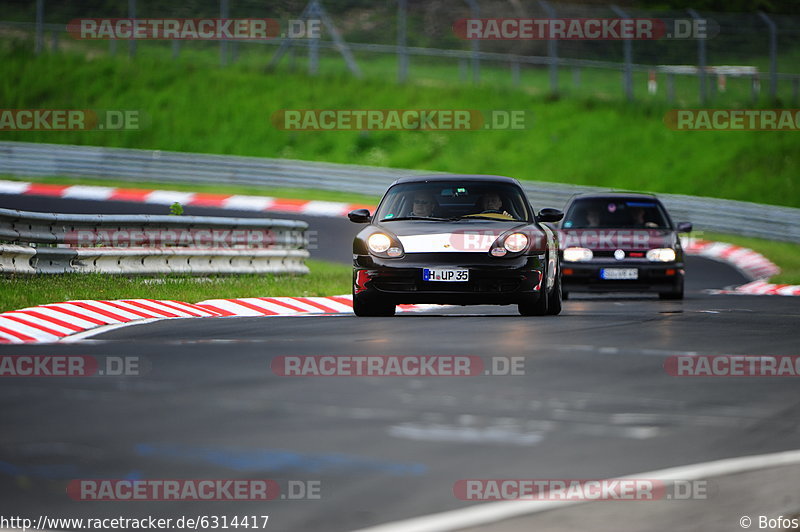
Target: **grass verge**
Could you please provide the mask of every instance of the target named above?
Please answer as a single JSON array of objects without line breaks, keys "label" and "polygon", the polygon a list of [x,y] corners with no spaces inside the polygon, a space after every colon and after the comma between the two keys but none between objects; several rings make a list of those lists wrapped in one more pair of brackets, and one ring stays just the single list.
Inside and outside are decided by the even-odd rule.
[{"label": "grass verge", "polygon": [[[193,62],[190,56],[175,60],[143,53],[134,59],[68,53],[34,55],[25,45],[1,47],[0,56],[8,82],[0,85],[0,98],[8,109],[81,109],[138,111],[143,119],[139,130],[1,131],[0,140],[59,143],[297,159],[454,172],[510,175],[522,179],[716,197],[800,207],[800,137],[793,132],[769,131],[672,131],[662,121],[672,104],[642,101],[629,104],[595,98],[553,98],[543,94],[531,94],[522,87],[445,83],[428,86],[416,84],[401,85],[374,78],[360,80],[333,72],[321,72],[312,84],[304,73],[266,72],[244,62],[226,69]],[[428,109],[525,110],[534,117],[521,129],[455,131],[395,130],[359,131],[286,131],[275,113],[284,109]]]},{"label": "grass verge", "polygon": [[773,241],[757,238],[705,232],[694,235],[701,239],[729,243],[751,249],[767,257],[781,269],[781,273],[769,279],[770,283],[800,285],[800,245],[792,243]]},{"label": "grass verge", "polygon": [[0,312],[9,311],[42,304],[83,299],[124,299],[143,298],[176,300],[195,303],[206,299],[248,297],[299,296],[325,296],[347,294],[351,288],[351,267],[308,259],[307,264],[312,272],[306,276],[242,275],[227,277],[194,278],[190,277],[167,277],[155,278],[131,277],[102,274],[76,274],[37,276],[21,276],[0,278]]}]

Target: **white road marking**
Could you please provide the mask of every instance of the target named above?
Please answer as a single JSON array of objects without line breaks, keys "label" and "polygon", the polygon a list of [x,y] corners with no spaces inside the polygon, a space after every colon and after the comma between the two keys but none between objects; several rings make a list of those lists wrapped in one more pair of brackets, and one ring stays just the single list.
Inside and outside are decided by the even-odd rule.
[{"label": "white road marking", "polygon": [[[446,532],[486,525],[512,518],[534,514],[553,509],[559,509],[591,501],[526,501],[510,500],[474,505],[467,508],[403,520],[358,530],[357,532]],[[800,449],[783,452],[726,459],[635,474],[614,479],[658,479],[707,480],[711,478],[770,468],[800,464]]]}]

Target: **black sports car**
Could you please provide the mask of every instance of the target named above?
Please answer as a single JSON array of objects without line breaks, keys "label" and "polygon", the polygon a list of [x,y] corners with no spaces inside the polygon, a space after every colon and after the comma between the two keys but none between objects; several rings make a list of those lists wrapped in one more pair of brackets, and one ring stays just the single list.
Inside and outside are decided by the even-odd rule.
[{"label": "black sports car", "polygon": [[517,304],[521,315],[555,315],[561,311],[560,258],[557,234],[541,222],[557,222],[564,214],[557,209],[542,209],[536,216],[519,182],[509,177],[473,175],[438,175],[400,178],[390,186],[373,216],[364,208],[349,213],[350,221],[368,224],[354,239],[353,305],[356,316],[389,316],[394,314],[396,305],[406,303],[458,304]]},{"label": "black sports car", "polygon": [[561,224],[560,238],[562,245],[562,276],[564,299],[572,292],[599,292],[642,291],[657,292],[661,299],[682,299],[684,291],[684,257],[678,233],[690,232],[693,224],[686,222],[674,225],[662,203],[653,195],[629,193],[591,193],[577,195],[571,199],[566,208],[566,214]]}]

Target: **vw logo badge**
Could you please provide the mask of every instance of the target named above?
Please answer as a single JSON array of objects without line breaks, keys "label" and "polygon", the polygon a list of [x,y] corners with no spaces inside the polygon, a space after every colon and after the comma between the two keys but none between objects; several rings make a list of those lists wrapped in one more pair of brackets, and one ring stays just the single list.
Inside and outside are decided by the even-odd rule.
[{"label": "vw logo badge", "polygon": [[621,260],[625,258],[625,252],[622,250],[621,249],[617,249],[614,253],[614,258],[618,260]]}]

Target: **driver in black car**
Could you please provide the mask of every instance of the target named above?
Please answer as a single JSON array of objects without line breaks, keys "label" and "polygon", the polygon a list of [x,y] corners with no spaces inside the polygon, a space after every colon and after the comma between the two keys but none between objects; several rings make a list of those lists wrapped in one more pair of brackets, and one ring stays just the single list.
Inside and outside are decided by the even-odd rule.
[{"label": "driver in black car", "polygon": [[504,210],[503,209],[503,203],[499,195],[495,192],[489,192],[482,197],[480,203],[480,208],[482,209],[482,213],[486,213],[501,214],[505,216],[511,217],[510,213]]},{"label": "driver in black car", "polygon": [[423,191],[418,191],[413,194],[411,216],[426,217],[431,217],[436,206],[434,197],[431,193]]}]

